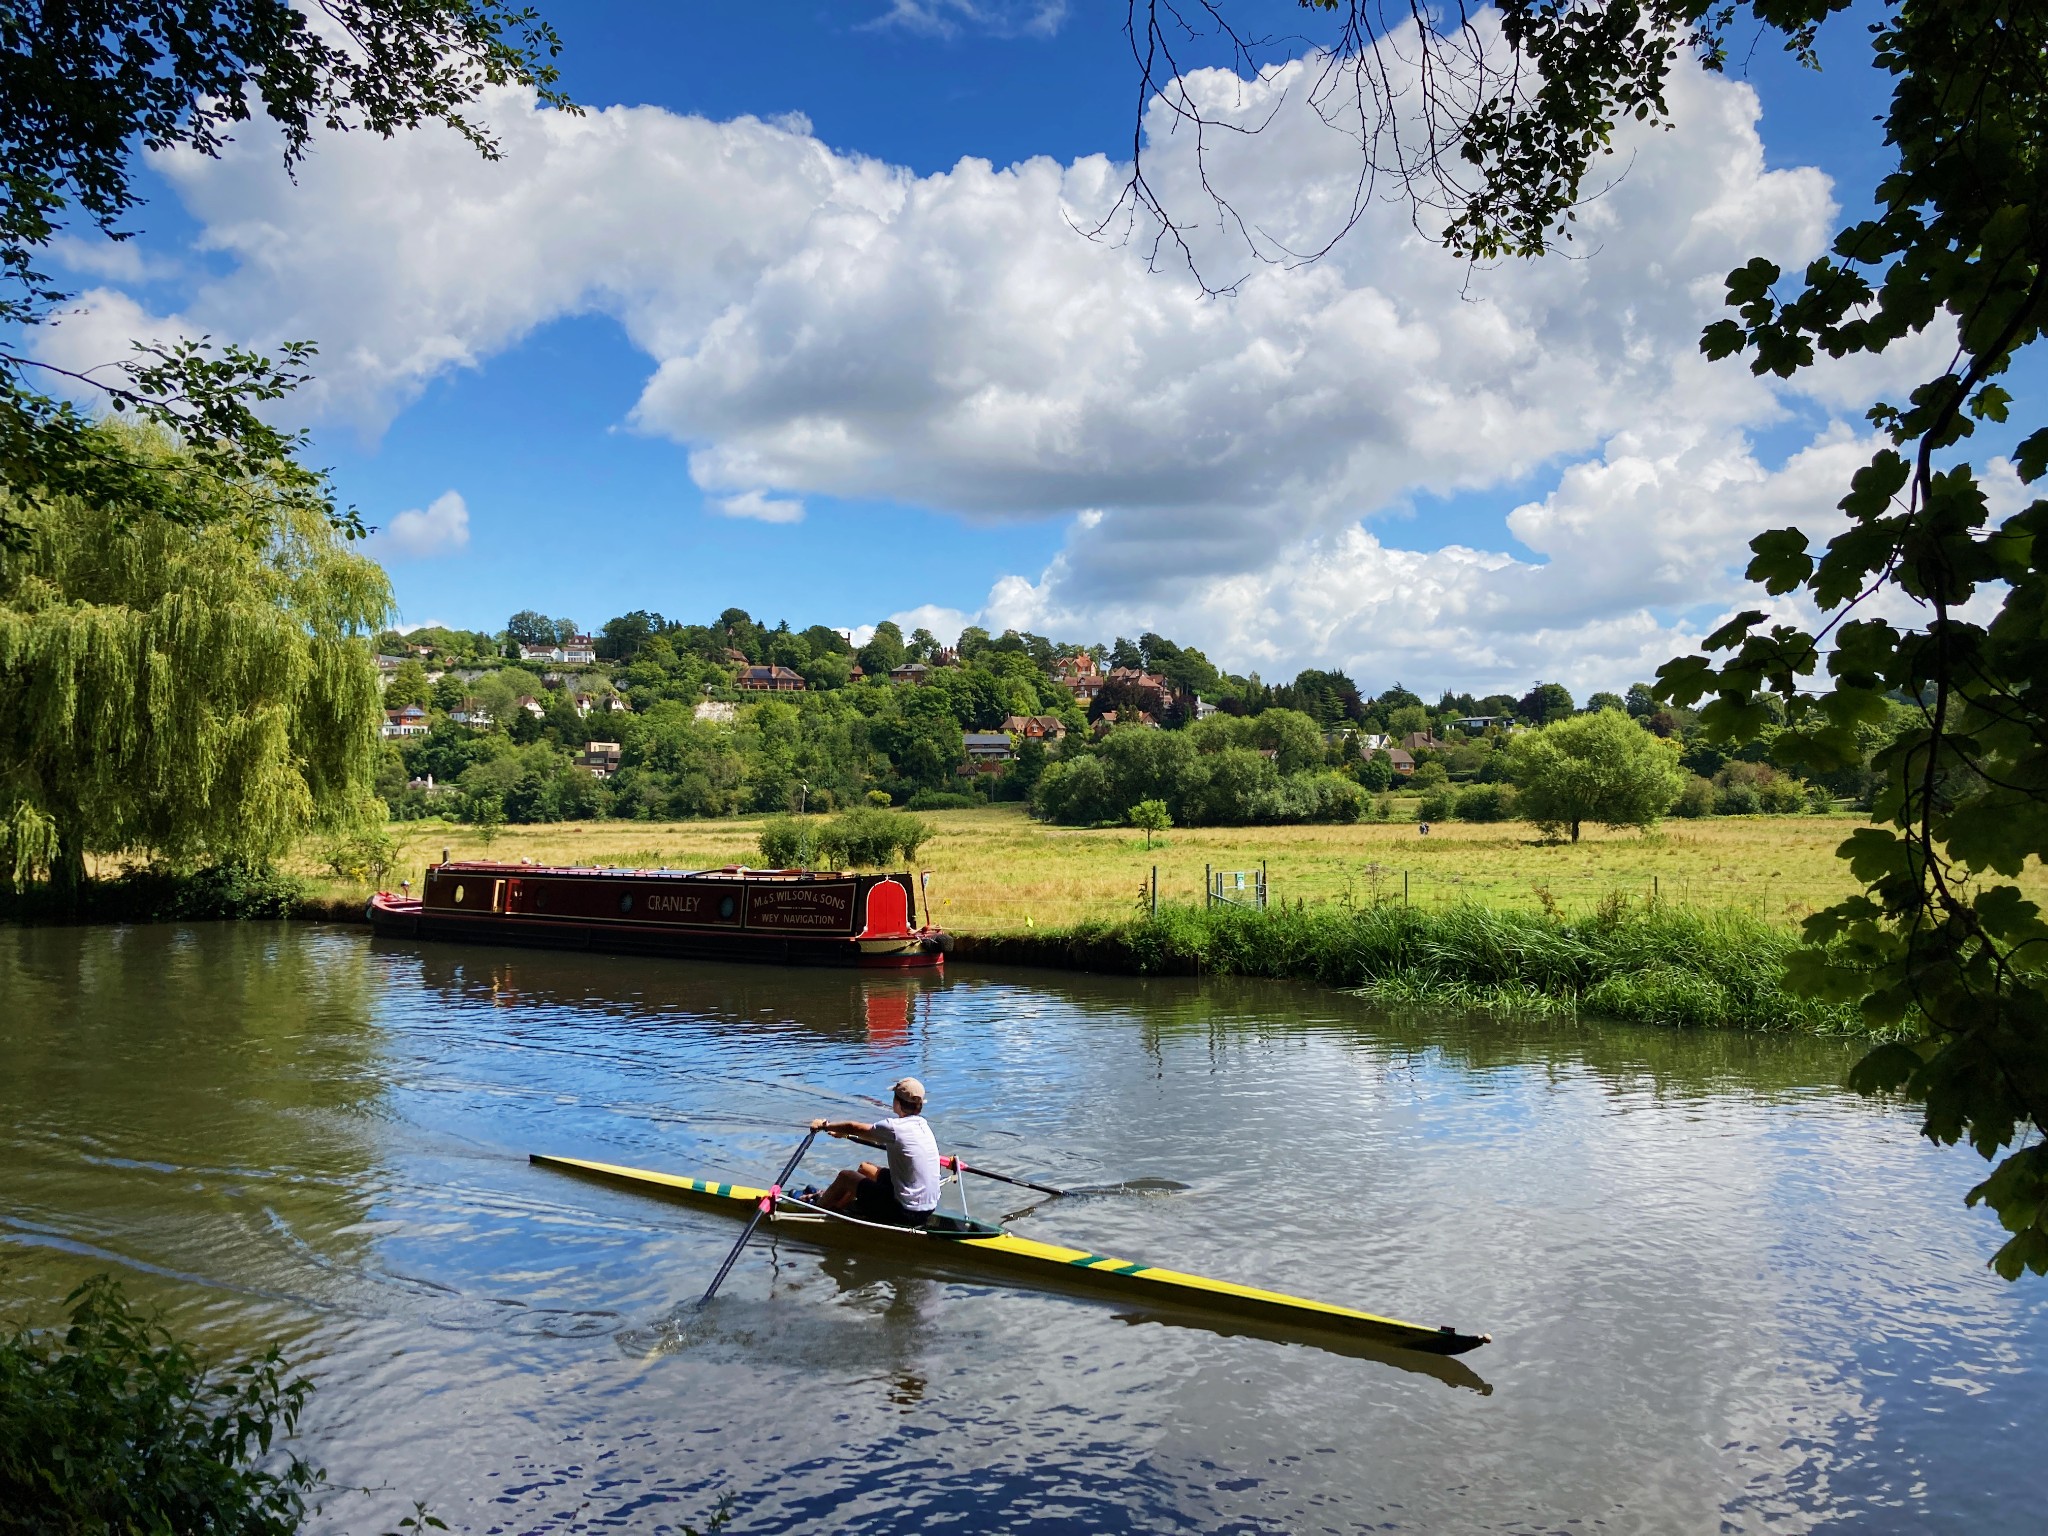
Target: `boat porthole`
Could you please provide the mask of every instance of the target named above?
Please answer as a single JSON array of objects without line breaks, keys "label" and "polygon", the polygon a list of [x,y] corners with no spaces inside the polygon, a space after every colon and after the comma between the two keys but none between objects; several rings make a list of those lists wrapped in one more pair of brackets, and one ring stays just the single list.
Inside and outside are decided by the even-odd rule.
[{"label": "boat porthole", "polygon": [[464,901],[465,889],[462,885],[456,885],[454,892],[454,900],[458,905]]},{"label": "boat porthole", "polygon": [[632,910],[633,904],[633,898],[631,894],[626,894],[621,897],[620,902],[620,911],[623,913],[628,913]]},{"label": "boat porthole", "polygon": [[728,919],[732,917],[735,910],[735,897],[728,895],[722,899],[719,909],[719,914],[722,919]]}]

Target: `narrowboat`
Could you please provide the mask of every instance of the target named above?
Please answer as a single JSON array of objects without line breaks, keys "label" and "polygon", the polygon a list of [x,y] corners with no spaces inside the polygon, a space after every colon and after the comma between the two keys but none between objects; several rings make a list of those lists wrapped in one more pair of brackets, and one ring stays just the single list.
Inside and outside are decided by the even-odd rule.
[{"label": "narrowboat", "polygon": [[428,867],[420,894],[377,892],[366,911],[374,931],[387,936],[698,958],[894,969],[941,966],[951,936],[917,918],[917,895],[909,873],[869,875],[835,871],[760,870],[739,866],[693,871],[538,866],[480,861],[447,861]]}]

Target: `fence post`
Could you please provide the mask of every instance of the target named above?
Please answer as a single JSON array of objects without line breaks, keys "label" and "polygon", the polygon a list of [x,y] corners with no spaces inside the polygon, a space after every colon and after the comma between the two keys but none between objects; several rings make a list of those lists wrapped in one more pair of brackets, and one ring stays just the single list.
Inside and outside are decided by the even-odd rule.
[{"label": "fence post", "polygon": [[1403,876],[1403,897],[1404,907],[1409,906],[1409,872],[1404,869]]},{"label": "fence post", "polygon": [[1659,879],[1657,875],[1653,874],[1653,884],[1652,901],[1653,905],[1657,904],[1659,900]]},{"label": "fence post", "polygon": [[1204,887],[1205,895],[1205,908],[1213,906],[1213,891],[1212,866],[1205,863]]},{"label": "fence post", "polygon": [[1156,918],[1157,902],[1157,881],[1158,867],[1154,865],[1151,872],[1150,911],[1151,916]]},{"label": "fence post", "polygon": [[1268,902],[1267,881],[1267,861],[1262,858],[1260,869],[1258,900],[1259,909],[1263,911],[1266,907]]}]

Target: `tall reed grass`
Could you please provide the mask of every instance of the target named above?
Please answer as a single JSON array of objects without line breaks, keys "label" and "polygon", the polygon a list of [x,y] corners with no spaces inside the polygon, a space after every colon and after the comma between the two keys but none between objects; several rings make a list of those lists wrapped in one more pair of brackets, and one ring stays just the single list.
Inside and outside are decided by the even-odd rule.
[{"label": "tall reed grass", "polygon": [[1119,923],[1082,924],[1046,939],[1098,958],[1120,954],[1134,971],[1184,974],[1191,971],[1313,980],[1389,1003],[1592,1015],[1645,1024],[1849,1034],[1866,1030],[1856,1009],[1796,995],[1784,986],[1786,956],[1800,943],[1796,934],[1742,913],[1613,904],[1596,915],[1578,918],[1472,904],[1430,908],[1387,905],[1359,908],[1329,903],[1258,911],[1238,907],[1162,906],[1156,915]]}]

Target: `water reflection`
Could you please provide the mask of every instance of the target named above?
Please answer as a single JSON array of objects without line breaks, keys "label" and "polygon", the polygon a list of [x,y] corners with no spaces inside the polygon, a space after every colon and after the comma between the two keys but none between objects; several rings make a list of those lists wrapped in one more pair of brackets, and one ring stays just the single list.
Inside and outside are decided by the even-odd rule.
[{"label": "water reflection", "polygon": [[[734,1529],[1188,1530],[1521,1529],[2019,1529],[2035,1519],[2048,1305],[1983,1271],[1993,1234],[1958,1198],[1979,1169],[1920,1142],[1911,1119],[1838,1090],[1853,1048],[1820,1041],[1385,1016],[1329,992],[1257,984],[959,971],[947,981],[372,943],[354,932],[255,926],[0,932],[0,1104],[9,1136],[0,1187],[0,1299],[42,1316],[79,1276],[109,1266],[217,1344],[286,1337],[320,1377],[308,1434],[339,1482],[387,1490],[331,1509],[332,1529],[382,1529],[422,1496],[459,1530],[680,1529],[735,1493]],[[734,1234],[730,1222],[529,1169],[535,1149],[744,1180],[776,1167],[813,1113],[856,1113],[905,1071],[931,1083],[941,1140],[973,1161],[1064,1187],[1156,1177],[1188,1186],[1174,1195],[1047,1202],[1021,1220],[1026,1234],[1495,1334],[1465,1390],[1327,1350],[1137,1317],[1124,1308],[774,1240],[748,1255],[701,1321],[690,1308]]]}]

